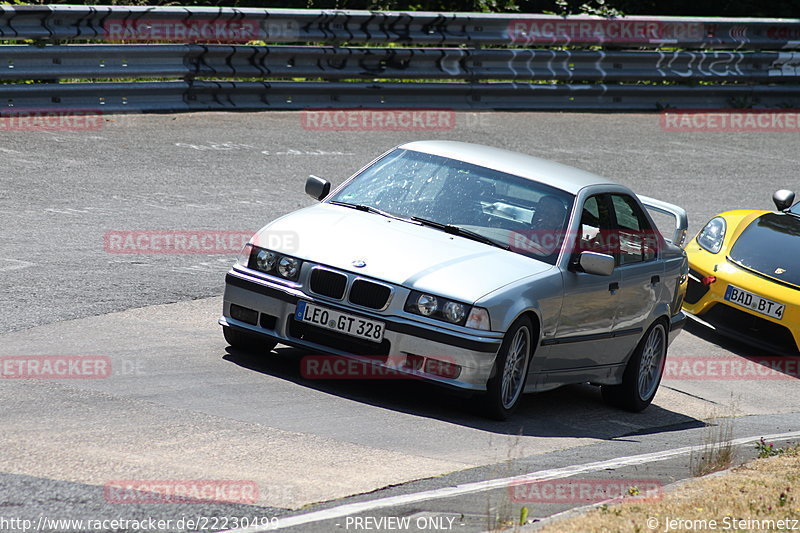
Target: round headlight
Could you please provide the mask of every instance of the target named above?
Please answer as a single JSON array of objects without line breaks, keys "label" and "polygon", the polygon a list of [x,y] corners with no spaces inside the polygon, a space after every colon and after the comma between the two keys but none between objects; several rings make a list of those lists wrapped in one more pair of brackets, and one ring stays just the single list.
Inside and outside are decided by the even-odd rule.
[{"label": "round headlight", "polygon": [[287,257],[283,257],[279,260],[277,269],[279,274],[283,277],[291,280],[296,278],[299,272],[300,261],[294,258]]},{"label": "round headlight", "polygon": [[726,227],[726,222],[724,218],[720,217],[715,217],[701,230],[696,239],[698,244],[703,248],[710,252],[715,254],[719,252],[725,237]]},{"label": "round headlight", "polygon": [[257,268],[262,271],[267,272],[271,271],[274,267],[277,259],[277,255],[273,252],[261,249],[256,255],[255,259],[255,263]]},{"label": "round headlight", "polygon": [[425,316],[429,316],[436,312],[438,308],[438,302],[435,297],[430,295],[423,294],[418,297],[417,303],[417,307],[420,313]]},{"label": "round headlight", "polygon": [[460,303],[454,302],[447,302],[444,307],[443,312],[446,319],[454,323],[458,323],[462,321],[466,315],[466,309],[464,305]]}]

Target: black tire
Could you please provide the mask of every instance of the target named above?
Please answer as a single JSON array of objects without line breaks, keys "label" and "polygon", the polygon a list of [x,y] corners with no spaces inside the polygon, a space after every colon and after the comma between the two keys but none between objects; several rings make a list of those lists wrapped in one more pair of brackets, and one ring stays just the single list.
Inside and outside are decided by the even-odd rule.
[{"label": "black tire", "polygon": [[237,349],[250,352],[269,352],[277,345],[277,341],[270,341],[268,338],[238,330],[227,326],[223,326],[223,334],[228,344]]},{"label": "black tire", "polygon": [[603,399],[610,405],[634,412],[640,412],[650,405],[659,387],[663,373],[666,359],[668,339],[667,333],[664,323],[660,321],[650,327],[640,341],[626,366],[621,385],[604,385],[601,390]]},{"label": "black tire", "polygon": [[524,389],[533,346],[535,340],[534,331],[531,321],[526,317],[520,317],[511,326],[505,336],[495,362],[494,374],[487,384],[487,391],[484,397],[484,409],[488,417],[498,420],[507,420],[513,413],[518,405]]}]

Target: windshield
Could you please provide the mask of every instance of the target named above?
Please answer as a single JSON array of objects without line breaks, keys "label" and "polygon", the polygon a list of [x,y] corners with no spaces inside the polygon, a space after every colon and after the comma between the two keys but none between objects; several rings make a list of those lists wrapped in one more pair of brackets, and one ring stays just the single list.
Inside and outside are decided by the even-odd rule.
[{"label": "windshield", "polygon": [[413,217],[435,223],[455,226],[476,233],[516,252],[554,264],[560,251],[573,200],[572,195],[558,189],[527,179],[444,157],[397,148],[363,171],[329,200],[333,201],[372,207],[393,215],[409,219]]},{"label": "windshield", "polygon": [[767,276],[793,285],[800,286],[800,218],[782,213],[768,213],[754,220],[740,235],[730,251],[730,259],[744,267],[754,270]]}]

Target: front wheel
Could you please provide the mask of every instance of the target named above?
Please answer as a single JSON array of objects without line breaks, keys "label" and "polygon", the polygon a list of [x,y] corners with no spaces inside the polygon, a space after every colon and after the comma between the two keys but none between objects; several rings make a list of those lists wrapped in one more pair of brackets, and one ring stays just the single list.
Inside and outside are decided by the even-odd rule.
[{"label": "front wheel", "polygon": [[226,341],[233,347],[244,351],[253,352],[270,352],[278,343],[267,338],[262,336],[235,329],[228,326],[223,326],[223,333]]},{"label": "front wheel", "polygon": [[521,316],[512,325],[505,336],[495,363],[495,375],[488,381],[485,401],[486,415],[498,420],[505,420],[511,415],[518,405],[525,383],[532,349],[533,329],[530,319]]},{"label": "front wheel", "polygon": [[639,412],[645,409],[652,401],[658,389],[663,373],[666,358],[667,346],[667,336],[665,326],[660,322],[656,322],[646,333],[636,348],[625,369],[622,383],[618,385],[603,385],[602,390],[603,399],[609,404],[633,412]]}]

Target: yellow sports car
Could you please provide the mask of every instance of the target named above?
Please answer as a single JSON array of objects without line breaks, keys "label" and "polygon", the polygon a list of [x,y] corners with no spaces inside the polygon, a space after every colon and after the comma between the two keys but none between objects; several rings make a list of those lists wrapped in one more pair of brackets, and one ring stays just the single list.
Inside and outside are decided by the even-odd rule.
[{"label": "yellow sports car", "polygon": [[683,307],[695,320],[722,333],[762,349],[784,354],[797,354],[800,346],[800,202],[794,205],[794,192],[779,189],[772,197],[778,211],[734,210],[722,213],[713,218],[686,247],[690,268],[688,285]]}]

